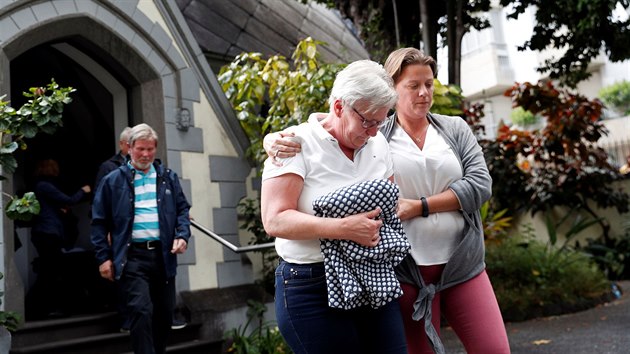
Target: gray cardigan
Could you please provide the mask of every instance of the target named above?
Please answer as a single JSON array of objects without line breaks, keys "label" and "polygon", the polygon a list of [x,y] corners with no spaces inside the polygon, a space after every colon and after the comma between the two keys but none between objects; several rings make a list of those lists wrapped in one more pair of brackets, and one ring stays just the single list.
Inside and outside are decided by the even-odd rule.
[{"label": "gray cardigan", "polygon": [[[425,331],[436,353],[444,353],[444,349],[437,333],[431,322],[431,304],[435,293],[466,281],[476,276],[485,269],[484,255],[485,251],[484,246],[483,228],[480,213],[481,205],[491,197],[492,181],[481,148],[467,123],[462,118],[429,113],[427,117],[429,121],[452,149],[462,166],[463,177],[449,186],[459,200],[465,223],[463,238],[446,264],[439,283],[426,285],[423,280],[415,262],[409,254],[396,270],[399,281],[415,285],[419,288],[419,294],[414,304],[413,320],[425,319]],[[389,141],[395,129],[400,129],[396,122],[396,114],[381,130]]]}]

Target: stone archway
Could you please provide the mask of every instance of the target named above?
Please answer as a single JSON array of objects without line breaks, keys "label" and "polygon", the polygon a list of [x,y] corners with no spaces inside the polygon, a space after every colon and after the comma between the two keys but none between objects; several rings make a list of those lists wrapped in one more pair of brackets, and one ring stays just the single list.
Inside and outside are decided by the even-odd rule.
[{"label": "stone archway", "polygon": [[[172,46],[164,31],[154,28],[154,23],[134,6],[130,7],[122,3],[86,0],[61,4],[53,1],[33,2],[18,2],[3,8],[0,14],[0,65],[0,92],[11,92],[10,98],[15,98],[26,87],[45,84],[53,75],[60,84],[79,88],[84,94],[75,97],[73,106],[63,118],[69,123],[56,136],[39,138],[32,143],[35,153],[54,153],[61,156],[71,177],[69,182],[87,181],[91,184],[98,164],[115,152],[112,142],[117,134],[116,127],[144,122],[153,126],[160,136],[167,137],[166,130],[170,114],[181,104],[181,88],[179,71],[184,67],[182,59],[177,51],[170,50]],[[4,262],[5,284],[5,308],[23,312],[25,291],[29,284],[25,284],[14,262],[14,239],[6,236],[14,233],[13,224],[4,219],[3,232],[6,258]],[[33,161],[26,153],[22,158],[23,163],[12,181],[4,185],[5,191],[14,192],[26,185],[29,165]],[[102,68],[125,93],[124,114],[115,109],[121,106],[113,104],[120,92],[112,92],[112,86],[104,82],[87,62]],[[160,155],[167,159],[168,142],[160,145]],[[60,78],[67,79],[69,83],[61,82]],[[86,62],[77,58],[83,56]],[[85,225],[87,217],[82,217]]]},{"label": "stone archway", "polygon": [[[118,85],[110,84],[105,76],[107,69],[87,60],[79,61],[75,54],[84,52],[66,42],[53,44],[45,43],[28,50],[11,61],[11,83],[12,103],[19,107],[22,103],[21,92],[32,86],[42,86],[53,77],[59,85],[74,87],[77,91],[72,95],[73,101],[64,111],[63,126],[52,135],[42,134],[28,141],[28,149],[16,154],[19,168],[13,176],[15,192],[34,190],[32,175],[38,160],[51,158],[59,162],[60,170],[59,187],[70,196],[86,183],[92,186],[99,164],[115,153],[117,132],[128,124],[127,101],[115,103],[117,96],[124,96],[128,89],[110,75],[109,79]],[[85,198],[82,202],[69,209],[72,216],[76,218],[78,235],[73,249],[66,253],[62,263],[58,265],[61,280],[66,280],[59,286],[60,298],[67,299],[66,313],[92,312],[108,307],[110,302],[104,295],[113,292],[108,290],[110,286],[99,279],[89,239],[89,218],[90,198]],[[30,228],[17,228],[16,233],[21,247],[16,249],[14,262],[24,282],[26,319],[42,318],[46,311],[38,310],[47,295],[38,290],[36,272],[37,254],[30,241]],[[70,57],[68,53],[74,53],[76,57]],[[102,73],[100,78],[93,73]]]}]

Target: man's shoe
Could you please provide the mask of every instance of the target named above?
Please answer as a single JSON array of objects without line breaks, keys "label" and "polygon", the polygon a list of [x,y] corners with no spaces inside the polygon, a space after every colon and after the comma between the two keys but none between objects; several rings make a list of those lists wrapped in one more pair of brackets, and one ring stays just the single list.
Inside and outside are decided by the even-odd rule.
[{"label": "man's shoe", "polygon": [[130,329],[128,327],[124,326],[123,325],[120,329],[120,332],[123,333],[130,333]]},{"label": "man's shoe", "polygon": [[183,320],[175,319],[174,318],[171,325],[171,329],[176,330],[185,328],[187,326],[187,322]]}]

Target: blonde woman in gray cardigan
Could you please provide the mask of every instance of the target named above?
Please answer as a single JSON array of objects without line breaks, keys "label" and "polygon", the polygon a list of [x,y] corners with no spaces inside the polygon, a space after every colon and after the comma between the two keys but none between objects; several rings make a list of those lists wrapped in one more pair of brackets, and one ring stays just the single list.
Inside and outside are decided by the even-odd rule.
[{"label": "blonde woman in gray cardigan", "polygon": [[[403,48],[390,53],[384,68],[393,79],[399,97],[393,118],[380,130],[388,140],[394,164],[394,176],[401,192],[398,212],[412,248],[410,256],[397,268],[404,294],[400,301],[409,353],[443,353],[444,349],[439,338],[440,321],[442,314],[463,343],[467,353],[502,354],[511,352],[501,313],[491,284],[485,270],[483,230],[479,211],[482,204],[490,198],[492,182],[481,149],[466,122],[460,118],[428,113],[432,103],[436,62],[415,48]],[[267,136],[265,146],[276,159],[290,156],[299,151],[299,146],[288,139],[283,132]]]}]

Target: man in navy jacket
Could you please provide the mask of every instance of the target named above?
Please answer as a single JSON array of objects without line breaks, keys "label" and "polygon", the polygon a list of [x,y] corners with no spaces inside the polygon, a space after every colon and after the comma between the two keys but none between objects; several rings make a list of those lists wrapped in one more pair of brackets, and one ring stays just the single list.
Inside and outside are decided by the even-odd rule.
[{"label": "man in navy jacket", "polygon": [[[155,158],[158,138],[156,132],[146,124],[140,124],[132,128],[129,138],[129,154],[130,160],[103,178],[96,191],[92,211],[92,226],[91,239],[94,246],[101,276],[112,281],[117,281],[123,293],[127,312],[130,317],[132,346],[135,353],[164,353],[175,300],[175,279],[177,264],[176,255],[185,252],[190,235],[189,206],[177,176],[172,170],[164,168]],[[111,245],[106,238],[111,233]]]}]

